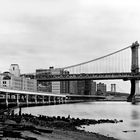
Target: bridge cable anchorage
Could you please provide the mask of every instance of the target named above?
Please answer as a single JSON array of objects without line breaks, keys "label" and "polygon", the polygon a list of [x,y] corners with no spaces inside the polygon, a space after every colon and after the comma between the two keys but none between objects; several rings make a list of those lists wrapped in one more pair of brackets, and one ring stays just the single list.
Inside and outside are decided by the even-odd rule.
[{"label": "bridge cable anchorage", "polygon": [[61,68],[59,69],[63,69],[62,70],[71,68],[76,67],[89,63],[102,59],[115,54],[127,49],[131,47],[133,47],[131,46],[133,45],[129,46],[114,52],[103,56],[98,58],[93,59],[88,61],[77,64],[68,66]]}]

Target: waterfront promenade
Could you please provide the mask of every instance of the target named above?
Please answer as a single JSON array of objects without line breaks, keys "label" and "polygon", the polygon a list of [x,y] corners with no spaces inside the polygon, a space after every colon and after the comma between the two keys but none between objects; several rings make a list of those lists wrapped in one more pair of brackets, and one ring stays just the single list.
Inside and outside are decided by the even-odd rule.
[{"label": "waterfront promenade", "polygon": [[55,105],[60,104],[71,103],[82,102],[92,100],[105,99],[105,97],[103,96],[99,96],[83,95],[79,95],[61,94],[54,94],[50,92],[39,92],[23,91],[4,88],[0,88],[0,97],[1,95],[0,102],[1,108],[6,108],[20,106],[31,106],[48,105]]}]

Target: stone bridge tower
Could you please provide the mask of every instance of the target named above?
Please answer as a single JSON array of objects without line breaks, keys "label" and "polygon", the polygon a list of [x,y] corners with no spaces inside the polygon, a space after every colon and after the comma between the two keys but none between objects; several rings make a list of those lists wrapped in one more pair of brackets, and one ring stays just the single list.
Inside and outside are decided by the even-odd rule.
[{"label": "stone bridge tower", "polygon": [[[139,73],[139,65],[138,52],[139,44],[136,40],[136,42],[132,44],[131,49],[132,54],[131,69],[131,73],[135,75]],[[127,100],[130,101],[132,101],[132,99],[134,96],[135,95],[140,94],[139,91],[139,80],[135,79],[131,79],[130,81],[131,83],[131,92]]]}]

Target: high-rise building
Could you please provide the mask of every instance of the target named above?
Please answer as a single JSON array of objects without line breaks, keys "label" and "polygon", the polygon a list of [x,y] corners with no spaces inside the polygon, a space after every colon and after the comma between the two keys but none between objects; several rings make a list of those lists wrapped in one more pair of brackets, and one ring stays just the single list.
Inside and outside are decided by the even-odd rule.
[{"label": "high-rise building", "polygon": [[95,95],[96,93],[96,88],[97,90],[96,86],[96,82],[92,81],[91,85],[92,83],[91,88],[91,95]]},{"label": "high-rise building", "polygon": [[92,80],[85,80],[85,95],[91,95],[92,82]]},{"label": "high-rise building", "polygon": [[111,84],[111,92],[116,92],[116,84]]},{"label": "high-rise building", "polygon": [[69,93],[72,94],[78,94],[77,85],[77,81],[70,81],[69,84]]},{"label": "high-rise building", "polygon": [[97,84],[97,94],[106,94],[106,84],[100,82],[100,83]]},{"label": "high-rise building", "polygon": [[60,92],[63,93],[69,93],[69,88],[70,84],[69,83],[71,82],[67,81],[61,81],[60,84]]},{"label": "high-rise building", "polygon": [[79,80],[81,81],[77,81],[77,94],[80,95],[84,95],[85,91],[85,81],[83,80]]},{"label": "high-rise building", "polygon": [[77,93],[80,95],[91,95],[91,94],[92,80],[79,80],[81,81],[77,81]]}]

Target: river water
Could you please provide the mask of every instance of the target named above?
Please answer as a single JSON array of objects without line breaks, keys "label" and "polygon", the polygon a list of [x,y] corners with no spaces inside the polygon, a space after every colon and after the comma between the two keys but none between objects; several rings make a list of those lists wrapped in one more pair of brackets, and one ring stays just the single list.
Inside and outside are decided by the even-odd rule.
[{"label": "river water", "polygon": [[[39,115],[39,114],[43,115],[54,116],[63,116],[67,117],[69,115],[76,118],[79,117],[79,118],[96,119],[112,119],[123,120],[123,122],[122,123],[112,124],[101,124],[86,126],[84,128],[86,131],[95,132],[108,136],[112,136],[113,137],[118,138],[121,140],[140,140],[140,104],[138,105],[132,105],[131,103],[125,102],[88,102],[84,103],[66,104],[59,105],[45,106],[32,107],[24,108],[22,109],[22,113],[27,113],[35,115]],[[126,133],[122,131],[124,131],[129,131]],[[18,110],[17,108],[16,113]],[[137,131],[132,131],[135,130]]]}]

